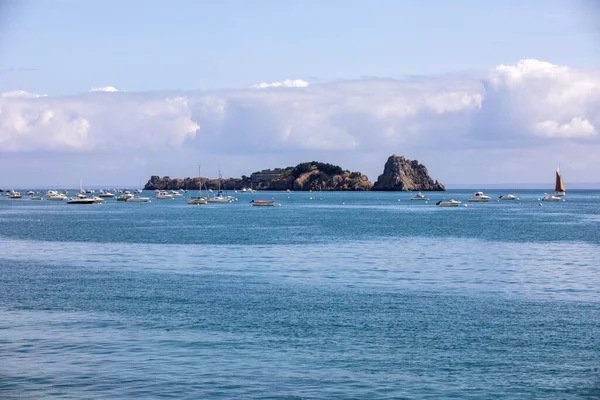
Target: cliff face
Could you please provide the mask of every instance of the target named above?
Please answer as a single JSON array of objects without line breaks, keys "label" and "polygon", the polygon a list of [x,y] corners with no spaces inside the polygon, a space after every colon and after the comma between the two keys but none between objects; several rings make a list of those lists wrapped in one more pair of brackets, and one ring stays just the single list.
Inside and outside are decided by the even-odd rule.
[{"label": "cliff face", "polygon": [[392,155],[388,159],[385,165],[383,173],[378,178],[372,189],[379,191],[445,191],[444,185],[432,180],[428,174],[427,168],[416,160],[406,160],[403,156]]},{"label": "cliff face", "polygon": [[[194,190],[199,190],[201,181],[203,188],[215,190],[219,187],[219,179],[195,178],[187,178],[183,179],[166,177],[152,176],[143,188],[146,190],[153,190],[157,189],[162,190],[177,190],[181,189]],[[249,178],[244,177],[242,178],[230,178],[222,179],[220,183],[222,190],[229,190],[247,188],[251,186]]]}]

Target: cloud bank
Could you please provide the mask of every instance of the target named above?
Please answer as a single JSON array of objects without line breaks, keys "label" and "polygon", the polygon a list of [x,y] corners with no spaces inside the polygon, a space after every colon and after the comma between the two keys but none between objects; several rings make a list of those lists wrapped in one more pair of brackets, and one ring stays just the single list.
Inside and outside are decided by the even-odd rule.
[{"label": "cloud bank", "polygon": [[[599,150],[600,108],[600,72],[582,71],[530,59],[511,65],[501,65],[475,77],[463,74],[405,79],[362,79],[310,85],[300,80],[258,84],[251,89],[196,92],[124,93],[110,86],[71,96],[55,97],[17,91],[2,94],[0,98],[0,153],[23,154],[41,152],[78,154],[120,152],[134,152],[144,158],[146,153],[187,154],[189,159],[233,157],[258,168],[273,167],[267,161],[289,164],[305,159],[322,158],[341,163],[349,169],[364,169],[375,180],[386,156],[394,152],[427,161],[444,173],[462,172],[465,178],[445,177],[449,181],[497,179],[512,168],[499,169],[490,163],[517,163],[533,171],[540,162],[553,166],[562,161],[563,170],[569,162],[581,170],[597,165],[595,153]],[[456,161],[459,156],[482,162],[470,176],[469,162]],[[233,166],[230,174],[249,172],[247,167]],[[524,175],[511,171],[514,183]],[[142,164],[158,169],[151,159]],[[570,161],[570,152],[578,155]]]}]

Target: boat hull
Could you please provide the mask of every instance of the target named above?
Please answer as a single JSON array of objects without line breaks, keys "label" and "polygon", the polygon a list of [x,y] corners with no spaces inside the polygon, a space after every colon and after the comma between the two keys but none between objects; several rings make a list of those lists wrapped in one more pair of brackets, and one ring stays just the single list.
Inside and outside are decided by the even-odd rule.
[{"label": "boat hull", "polygon": [[271,201],[262,201],[258,200],[260,201],[253,201],[251,202],[252,206],[274,206],[275,204],[275,200]]}]

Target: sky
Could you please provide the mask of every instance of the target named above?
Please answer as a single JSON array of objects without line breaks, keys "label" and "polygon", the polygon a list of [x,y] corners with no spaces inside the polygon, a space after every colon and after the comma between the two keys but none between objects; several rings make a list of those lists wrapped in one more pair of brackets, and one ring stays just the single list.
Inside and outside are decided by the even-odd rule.
[{"label": "sky", "polygon": [[594,0],[486,1],[310,0],[198,1],[0,0],[0,188],[35,186],[100,186],[132,186],[142,184],[152,175],[195,176],[200,163],[203,176],[238,176],[266,168],[282,167],[312,160],[336,163],[346,169],[362,171],[375,181],[389,155],[398,153],[426,164],[432,177],[448,184],[480,184],[553,182],[553,171],[559,164],[567,182],[600,182],[600,8]]}]

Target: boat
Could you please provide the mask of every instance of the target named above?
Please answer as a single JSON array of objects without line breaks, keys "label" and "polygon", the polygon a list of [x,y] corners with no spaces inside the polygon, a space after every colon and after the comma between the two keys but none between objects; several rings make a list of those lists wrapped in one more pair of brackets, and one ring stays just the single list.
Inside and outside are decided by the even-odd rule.
[{"label": "boat", "polygon": [[457,207],[461,205],[461,202],[453,199],[451,199],[447,201],[440,201],[435,205],[442,207]]},{"label": "boat", "polygon": [[518,200],[520,199],[516,196],[512,194],[508,194],[506,195],[502,195],[498,197],[500,201],[501,200]]},{"label": "boat", "polygon": [[274,206],[275,204],[275,200],[268,201],[262,200],[256,200],[258,201],[253,200],[250,202],[252,205],[253,206]]},{"label": "boat", "polygon": [[46,199],[52,201],[62,201],[68,198],[67,197],[65,194],[64,194],[56,192],[58,191],[52,190],[48,190],[45,195]]},{"label": "boat", "polygon": [[114,194],[107,191],[105,191],[101,189],[99,192],[98,197],[103,198],[114,198],[115,196]]},{"label": "boat", "polygon": [[409,199],[412,200],[430,200],[425,196],[421,194],[423,193],[419,192],[414,196]]},{"label": "boat", "polygon": [[220,191],[219,190],[218,195],[214,196],[215,195],[207,197],[207,202],[210,203],[231,203],[235,198],[232,196],[224,196],[222,192]]},{"label": "boat", "polygon": [[91,197],[95,202],[95,203],[99,204],[101,203],[105,203],[105,200],[104,199],[97,196],[93,196]]},{"label": "boat", "polygon": [[486,195],[482,192],[475,192],[473,196],[468,198],[468,201],[471,202],[489,202],[490,198],[490,197]]},{"label": "boat", "polygon": [[559,202],[563,200],[561,196],[545,194],[545,195],[542,199],[542,201],[553,202]]},{"label": "boat", "polygon": [[197,197],[193,198],[186,200],[186,203],[192,205],[203,205],[208,204],[208,202],[206,198],[202,197]]},{"label": "boat", "polygon": [[67,204],[94,204],[97,202],[92,198],[87,198],[84,194],[83,196],[79,196],[72,198],[68,199]]},{"label": "boat", "polygon": [[142,193],[142,189],[137,189],[133,192],[136,194],[141,194]]},{"label": "boat", "polygon": [[31,195],[30,198],[32,200],[42,200],[42,196],[36,195]]},{"label": "boat", "polygon": [[134,195],[130,193],[124,193],[116,198],[117,201],[128,201],[129,199],[134,197]]},{"label": "boat", "polygon": [[35,195],[35,192],[31,190],[30,190],[26,192],[26,195],[32,196],[30,195]]},{"label": "boat", "polygon": [[11,199],[20,199],[22,198],[22,194],[21,196],[20,192],[11,191],[9,197]]},{"label": "boat", "polygon": [[171,190],[170,194],[171,194],[173,198],[182,198],[183,196],[184,195],[179,192],[174,190]]},{"label": "boat", "polygon": [[146,197],[135,196],[130,198],[129,198],[125,201],[130,202],[150,202],[150,198]]},{"label": "boat", "polygon": [[556,172],[555,187],[555,191],[554,196],[561,197],[565,196],[566,192],[560,171],[560,168],[557,168]]},{"label": "boat", "polygon": [[158,191],[160,192],[156,193],[154,197],[159,200],[162,200],[173,199],[173,196],[167,192],[165,191]]}]

